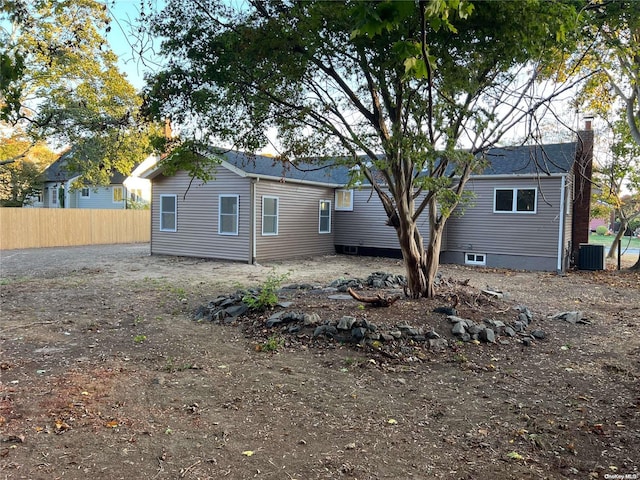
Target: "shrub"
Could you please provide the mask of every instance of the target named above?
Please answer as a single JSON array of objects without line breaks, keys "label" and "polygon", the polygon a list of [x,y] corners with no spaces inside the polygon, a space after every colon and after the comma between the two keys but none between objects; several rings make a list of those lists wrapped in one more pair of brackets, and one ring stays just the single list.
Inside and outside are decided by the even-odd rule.
[{"label": "shrub", "polygon": [[599,235],[606,235],[608,231],[608,229],[605,225],[601,225],[597,227],[596,228],[596,234]]},{"label": "shrub", "polygon": [[246,293],[243,297],[243,301],[250,309],[262,311],[273,308],[279,301],[277,293],[283,281],[284,281],[289,277],[289,273],[279,274],[272,270],[262,286],[257,291],[257,293]]}]

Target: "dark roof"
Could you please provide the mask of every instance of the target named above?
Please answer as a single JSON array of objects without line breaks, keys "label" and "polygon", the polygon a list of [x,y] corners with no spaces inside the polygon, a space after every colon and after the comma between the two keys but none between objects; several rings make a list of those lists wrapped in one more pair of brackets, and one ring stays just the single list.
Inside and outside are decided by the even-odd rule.
[{"label": "dark roof", "polygon": [[347,167],[334,165],[334,163],[329,161],[322,163],[295,162],[295,164],[284,162],[276,158],[260,155],[248,154],[235,151],[228,151],[220,154],[228,163],[250,175],[261,175],[301,181],[343,185],[349,182]]},{"label": "dark roof", "polygon": [[568,173],[572,167],[576,156],[577,142],[559,144],[523,146],[515,147],[493,148],[487,152],[486,157],[488,165],[482,173],[486,175],[500,175],[549,174]]},{"label": "dark roof", "polygon": [[[77,172],[67,170],[68,159],[70,152],[68,151],[62,155],[44,171],[45,182],[63,182],[81,175]],[[127,177],[118,171],[112,173],[110,180],[110,184],[115,184],[117,185],[122,184]]]},{"label": "dark roof", "polygon": [[[541,174],[539,175],[566,173],[571,169],[575,158],[577,142],[558,144],[492,148],[486,154],[487,166],[481,175],[514,175]],[[247,153],[232,150],[224,151],[217,151],[212,148],[211,152],[222,158],[232,166],[251,176],[267,176],[276,178],[336,185],[346,185],[349,181],[349,168],[343,165],[337,165],[329,159],[324,162],[296,162],[295,166],[273,157]]]}]

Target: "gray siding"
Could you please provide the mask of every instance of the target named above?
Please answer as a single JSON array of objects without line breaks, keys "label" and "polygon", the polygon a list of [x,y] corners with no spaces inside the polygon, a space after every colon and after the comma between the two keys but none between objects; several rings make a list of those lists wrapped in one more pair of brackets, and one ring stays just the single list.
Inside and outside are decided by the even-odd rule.
[{"label": "gray siding", "polygon": [[[283,183],[261,180],[255,184],[256,193],[256,260],[261,261],[307,256],[323,255],[335,252],[334,242],[335,220],[334,190],[330,188],[291,183]],[[262,196],[278,197],[279,214],[278,225],[278,235],[272,236],[262,236]],[[332,224],[331,233],[325,234],[319,234],[319,200],[327,200],[331,201]]]},{"label": "gray siding", "polygon": [[[354,197],[353,211],[336,211],[336,245],[377,248],[382,249],[399,249],[399,243],[396,231],[393,227],[387,225],[387,216],[378,195],[369,188],[354,189]],[[429,237],[428,215],[425,210],[417,223],[426,245]]]},{"label": "gray siding", "polygon": [[[76,190],[70,193],[70,196],[75,196],[75,201],[72,202],[73,208],[94,209],[124,209],[126,205],[126,201],[113,202],[113,190],[114,186],[107,187],[89,188],[89,198],[83,198],[81,195],[81,190]],[[121,186],[123,193],[123,197],[126,196],[126,189],[122,186]]]},{"label": "gray siding", "polygon": [[[190,178],[186,172],[182,171],[171,177],[160,176],[154,179],[152,195],[152,221],[151,250],[152,254],[163,254],[234,260],[251,262],[250,239],[250,180],[239,176],[221,167],[216,173],[216,179],[205,184],[198,180],[194,180],[189,189]],[[218,206],[220,194],[239,195],[238,236],[218,235]],[[177,232],[159,231],[160,195],[173,195],[177,195]]]},{"label": "gray siding", "polygon": [[[542,177],[540,178],[471,178],[466,189],[475,193],[475,198],[472,206],[466,208],[463,215],[451,217],[447,225],[447,243],[443,247],[445,254],[442,260],[458,263],[464,263],[464,252],[486,254],[487,266],[543,270],[556,270],[559,233],[561,187],[561,177]],[[538,188],[536,214],[516,213],[493,213],[494,188]]]}]

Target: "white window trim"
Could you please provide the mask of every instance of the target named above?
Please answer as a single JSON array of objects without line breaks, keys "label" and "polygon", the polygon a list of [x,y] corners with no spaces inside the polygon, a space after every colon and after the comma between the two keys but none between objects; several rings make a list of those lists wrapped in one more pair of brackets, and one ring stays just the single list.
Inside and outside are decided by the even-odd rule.
[{"label": "white window trim", "polygon": [[[218,234],[226,236],[239,236],[239,195],[221,194],[218,199]],[[236,198],[235,228],[235,232],[222,232],[222,218],[223,214],[222,209],[222,198]],[[225,213],[224,216],[231,216],[232,214]]]},{"label": "white window trim", "polygon": [[[159,222],[159,230],[165,232],[177,232],[177,195],[173,194],[164,195],[160,195]],[[163,220],[162,199],[166,197],[170,197],[174,199],[174,204],[175,208],[174,212],[175,218],[174,227],[173,229],[163,228]]]},{"label": "white window trim", "polygon": [[[468,265],[476,265],[485,266],[486,264],[486,254],[483,253],[467,252],[465,254],[465,264]],[[480,255],[482,256],[483,260],[479,261],[478,259],[477,261],[477,256],[481,256]],[[469,258],[473,255],[473,259]]]},{"label": "white window trim", "polygon": [[[90,198],[90,188],[86,187],[82,187],[80,193],[80,197],[83,198],[87,199]],[[85,195],[84,196],[84,192],[86,189],[87,194]]]},{"label": "white window trim", "polygon": [[[537,188],[533,187],[504,187],[502,188],[498,187],[494,187],[493,206],[493,213],[498,214],[523,214],[528,215],[537,213]],[[534,190],[534,211],[517,211],[517,203],[518,191],[522,190]],[[496,210],[496,198],[498,190],[509,190],[513,191],[512,210],[508,211],[504,210]]]},{"label": "white window trim", "polygon": [[58,187],[54,187],[56,186],[50,188],[50,204],[55,205],[57,206],[59,202],[58,201]]},{"label": "white window trim", "polygon": [[[335,207],[334,207],[336,211],[353,211],[354,195],[354,190],[352,189],[337,189],[335,192]],[[340,203],[338,200],[338,196],[340,192],[349,192],[350,196],[350,204],[347,206],[340,206],[339,207]]]},{"label": "white window trim", "polygon": [[[331,200],[319,200],[319,207],[318,234],[330,234],[331,232],[332,221],[331,206]],[[328,210],[328,231],[323,231],[321,226],[322,224],[322,204],[327,202],[329,207]]]},{"label": "white window trim", "polygon": [[[279,197],[273,196],[262,196],[262,236],[277,236],[279,231],[279,205],[280,207]],[[275,227],[275,232],[265,232],[265,224],[264,220],[265,216],[265,210],[264,206],[265,204],[265,200],[270,199],[276,199],[276,211],[275,218],[276,216]]]},{"label": "white window trim", "polygon": [[[124,187],[120,186],[113,186],[112,189],[112,203],[114,203],[118,204],[123,202],[125,198],[125,196]],[[121,191],[120,200],[116,200],[115,197],[115,193],[118,189]]]}]

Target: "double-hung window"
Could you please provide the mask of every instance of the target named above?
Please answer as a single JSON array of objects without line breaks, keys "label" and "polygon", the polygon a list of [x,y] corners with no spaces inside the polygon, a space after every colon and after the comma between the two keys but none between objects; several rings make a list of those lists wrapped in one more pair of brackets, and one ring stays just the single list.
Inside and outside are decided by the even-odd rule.
[{"label": "double-hung window", "polygon": [[81,189],[81,197],[84,198],[90,198],[90,189],[87,187]]},{"label": "double-hung window", "polygon": [[113,196],[113,203],[118,203],[123,201],[124,200],[123,187],[119,186],[114,186],[112,190]]},{"label": "double-hung window", "polygon": [[218,233],[221,235],[238,235],[239,201],[239,195],[219,195],[219,204]]},{"label": "double-hung window", "polygon": [[516,188],[502,189],[496,188],[494,191],[494,213],[536,213],[537,201],[537,189],[533,188]]},{"label": "double-hung window", "polygon": [[177,231],[177,195],[160,195],[160,231],[175,232]]},{"label": "double-hung window", "polygon": [[353,211],[353,190],[349,189],[340,189],[335,191],[335,211]]},{"label": "double-hung window", "polygon": [[278,206],[279,201],[278,197],[262,196],[262,235],[272,235],[270,236],[278,235]]},{"label": "double-hung window", "polygon": [[321,200],[319,206],[319,233],[324,234],[331,233],[331,201],[327,200]]}]

